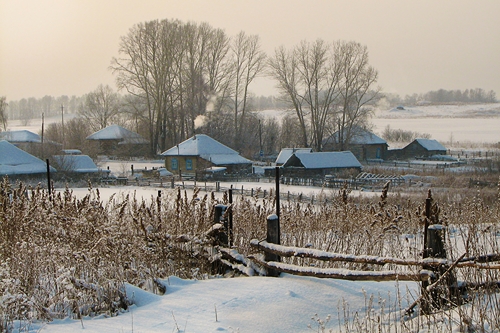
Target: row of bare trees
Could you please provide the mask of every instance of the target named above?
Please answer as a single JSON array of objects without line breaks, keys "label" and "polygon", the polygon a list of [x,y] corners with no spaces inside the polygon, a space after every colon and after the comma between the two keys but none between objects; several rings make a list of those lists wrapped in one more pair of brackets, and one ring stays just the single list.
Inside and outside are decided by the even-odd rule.
[{"label": "row of bare trees", "polygon": [[152,152],[162,151],[195,133],[195,125],[197,117],[207,117],[207,111],[218,113],[231,111],[234,116],[233,143],[237,148],[239,141],[237,140],[248,108],[249,84],[263,71],[265,55],[260,49],[259,36],[248,36],[242,31],[234,39],[229,38],[223,30],[213,28],[207,24],[183,23],[177,20],[156,20],[135,25],[121,40],[118,58],[113,58],[111,68],[117,76],[118,87],[125,90],[130,94],[129,105],[134,118],[146,123]]},{"label": "row of bare trees", "polygon": [[[352,129],[366,124],[370,110],[367,105],[379,97],[379,88],[374,88],[379,73],[368,64],[368,49],[356,42],[339,41],[330,43],[320,40],[311,43],[304,41],[289,50],[283,47],[278,47],[270,58],[262,51],[259,37],[241,32],[232,37],[206,23],[197,24],[165,19],[145,22],[134,25],[121,39],[118,57],[112,59],[110,68],[116,76],[117,87],[127,94],[120,95],[108,86],[99,85],[95,90],[80,98],[76,107],[78,113],[94,132],[112,124],[120,124],[140,133],[149,140],[151,155],[161,152],[197,133],[205,133],[243,153],[246,147],[259,143],[259,150],[275,149],[284,142],[289,146],[311,147],[318,151],[322,151],[322,141],[336,131],[340,131],[340,146],[344,147],[352,135]],[[281,102],[294,112],[280,123],[275,120],[265,120],[253,112],[250,84],[260,75],[267,75],[275,80],[279,89]],[[49,104],[46,116],[54,109]],[[66,100],[66,106],[76,99]]]}]

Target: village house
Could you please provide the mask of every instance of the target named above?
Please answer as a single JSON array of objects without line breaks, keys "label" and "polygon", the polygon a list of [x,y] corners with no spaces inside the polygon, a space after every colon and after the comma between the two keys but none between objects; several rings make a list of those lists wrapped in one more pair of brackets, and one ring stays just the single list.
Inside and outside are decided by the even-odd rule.
[{"label": "village house", "polygon": [[241,173],[251,173],[252,161],[241,156],[238,152],[203,134],[197,134],[162,153],[161,156],[165,156],[165,166],[167,170],[175,174],[184,173],[192,174],[208,172],[217,168],[216,170],[225,170],[225,172],[230,174]]},{"label": "village house", "polygon": [[351,130],[351,134],[347,145],[341,147],[339,138],[340,138],[339,132],[336,132],[323,141],[323,151],[337,151],[342,149],[351,151],[357,159],[362,161],[379,160],[383,160],[387,158],[387,154],[388,146],[387,141],[367,130],[356,126]]},{"label": "village house", "polygon": [[344,151],[340,152],[297,152],[292,154],[289,158],[282,166],[284,175],[290,177],[323,177],[326,175],[344,175],[353,173],[357,174],[361,171],[362,167],[361,163],[356,158],[352,152],[348,151]]},{"label": "village house", "polygon": [[[11,178],[18,178],[18,176],[38,176],[47,173],[47,163],[38,158],[17,147],[5,140],[1,140],[0,143],[0,176],[8,176]],[[49,168],[50,172],[56,172],[57,170],[50,166]]]},{"label": "village house", "polygon": [[289,158],[291,155],[297,152],[308,152],[308,153],[312,152],[312,148],[283,148],[280,152],[275,162],[276,166],[280,166],[284,164]]},{"label": "village house", "polygon": [[418,138],[413,141],[409,144],[403,148],[389,151],[391,158],[404,160],[407,159],[430,159],[435,156],[446,155],[447,149],[440,143],[436,140],[432,139],[428,139]]},{"label": "village house", "polygon": [[90,135],[85,139],[97,142],[95,149],[98,154],[121,156],[146,156],[148,153],[148,141],[141,136],[139,134],[126,129],[118,125],[111,125]]},{"label": "village house", "polygon": [[30,131],[26,130],[16,130],[14,131],[10,131],[0,132],[0,140],[5,140],[19,148],[27,152],[32,155],[36,156],[40,158],[44,158],[60,151],[62,144],[52,141],[45,139],[45,140],[39,135]]}]

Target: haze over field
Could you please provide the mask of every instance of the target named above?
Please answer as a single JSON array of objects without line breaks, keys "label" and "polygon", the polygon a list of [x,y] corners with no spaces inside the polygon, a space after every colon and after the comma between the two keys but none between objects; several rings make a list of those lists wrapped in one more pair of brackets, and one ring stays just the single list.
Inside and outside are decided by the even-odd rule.
[{"label": "haze over field", "polygon": [[[224,29],[231,37],[242,31],[251,35],[260,35],[264,52],[270,55],[281,45],[289,48],[305,40],[353,40],[368,47],[371,65],[379,71],[378,83],[386,91],[403,95],[439,89],[465,89],[479,87],[500,92],[500,63],[497,58],[500,52],[499,23],[500,2],[493,0],[476,1],[468,0],[444,1],[438,2],[427,0],[413,2],[393,0],[371,1],[305,1],[292,0],[228,2],[195,0],[190,2],[145,0],[109,0],[104,2],[95,0],[1,0],[0,8],[0,94],[10,100],[32,97],[71,95],[79,96],[90,92],[100,84],[108,84],[114,87],[114,77],[108,68],[112,58],[117,56],[120,37],[125,36],[134,24],[156,19],[178,19],[184,22],[206,22],[216,28]],[[274,83],[266,79],[259,79],[250,88],[258,95],[275,95]]]}]

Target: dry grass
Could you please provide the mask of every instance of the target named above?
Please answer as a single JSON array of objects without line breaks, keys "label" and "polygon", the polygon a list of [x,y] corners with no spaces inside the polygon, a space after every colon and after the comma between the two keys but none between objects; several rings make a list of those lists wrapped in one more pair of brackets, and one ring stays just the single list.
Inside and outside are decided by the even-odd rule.
[{"label": "dry grass", "polygon": [[[5,178],[0,186],[0,289],[3,296],[0,303],[0,332],[7,331],[15,320],[26,321],[105,314],[112,316],[129,305],[124,293],[124,283],[130,283],[158,293],[164,292],[157,279],[173,275],[185,278],[202,278],[218,273],[209,254],[212,241],[207,233],[213,224],[213,208],[218,203],[228,204],[227,196],[217,200],[213,194],[201,195],[197,189],[191,197],[179,189],[169,195],[147,201],[139,200],[132,195],[111,198],[104,203],[97,189],[89,188],[89,194],[81,200],[76,199],[69,188],[50,197],[41,187],[32,188],[20,183],[13,186]],[[379,199],[352,199],[346,188],[332,194],[323,194],[313,203],[282,200],[281,219],[282,245],[307,246],[333,252],[394,257],[419,258],[422,253],[421,243],[425,190],[415,199],[401,195],[386,196],[383,192]],[[465,189],[458,200],[456,195],[440,195],[437,221],[450,227],[446,243],[448,255],[455,259],[466,250],[469,256],[498,252],[500,232],[500,198],[498,188],[484,197],[481,191]],[[275,211],[273,195],[262,199],[259,192],[252,197],[237,197],[232,207],[234,223],[234,245],[240,253],[251,254],[250,239],[265,239],[266,217]],[[500,330],[498,294],[484,287],[488,283],[499,281],[498,270],[479,270],[471,268],[460,270],[458,279],[478,285],[478,291],[469,295],[469,305],[458,318],[479,316],[473,323]],[[354,327],[368,327],[357,318],[347,318],[346,331],[356,331]],[[333,266],[369,270],[380,268],[357,264],[329,263]],[[305,265],[328,265],[306,259],[287,259],[293,263]]]}]

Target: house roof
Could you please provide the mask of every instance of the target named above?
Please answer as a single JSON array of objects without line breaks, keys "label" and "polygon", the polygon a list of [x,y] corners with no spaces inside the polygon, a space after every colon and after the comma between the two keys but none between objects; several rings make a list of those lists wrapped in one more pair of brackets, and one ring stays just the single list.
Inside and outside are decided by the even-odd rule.
[{"label": "house roof", "polygon": [[292,154],[296,152],[308,152],[308,153],[312,152],[312,148],[283,148],[280,152],[275,162],[277,165],[281,165],[285,163]]},{"label": "house roof", "polygon": [[[382,144],[387,144],[387,141],[373,133],[363,128],[357,126],[352,129],[353,133],[352,137],[350,141],[351,144],[365,145]],[[328,143],[335,143],[339,142],[340,135],[338,131],[325,140],[323,144]]]},{"label": "house roof", "polygon": [[55,155],[54,158],[57,163],[58,163],[60,170],[69,171],[79,173],[95,173],[100,171],[99,169],[92,159],[87,155]]},{"label": "house roof", "polygon": [[441,144],[436,140],[432,139],[427,139],[419,138],[414,140],[419,144],[425,149],[429,151],[446,151],[447,149]]},{"label": "house roof", "polygon": [[240,156],[238,152],[226,146],[206,135],[202,134],[198,134],[171,148],[161,154],[163,156],[198,156],[216,165],[237,164],[251,164],[252,162],[244,157]]},{"label": "house roof", "polygon": [[341,152],[313,152],[309,153],[305,152],[299,152],[295,153],[284,163],[283,167],[295,166],[294,160],[297,159],[304,168],[309,169],[317,169],[340,168],[361,168],[362,166],[360,162],[355,157],[352,152],[348,151],[343,151]]},{"label": "house roof", "polygon": [[148,141],[143,138],[139,134],[126,129],[118,125],[111,125],[94,133],[90,135],[85,139],[90,140],[119,140],[124,143],[137,144],[147,143]]},{"label": "house roof", "polygon": [[[0,175],[9,175],[32,174],[45,173],[47,170],[46,162],[16,147],[7,141],[3,140],[0,143]],[[50,172],[56,172],[56,168],[50,167]]]},{"label": "house roof", "polygon": [[41,142],[41,138],[39,135],[27,130],[17,130],[15,131],[10,131],[0,132],[0,139],[6,140],[10,142],[17,142],[15,143],[24,142],[35,142],[39,143]]}]

